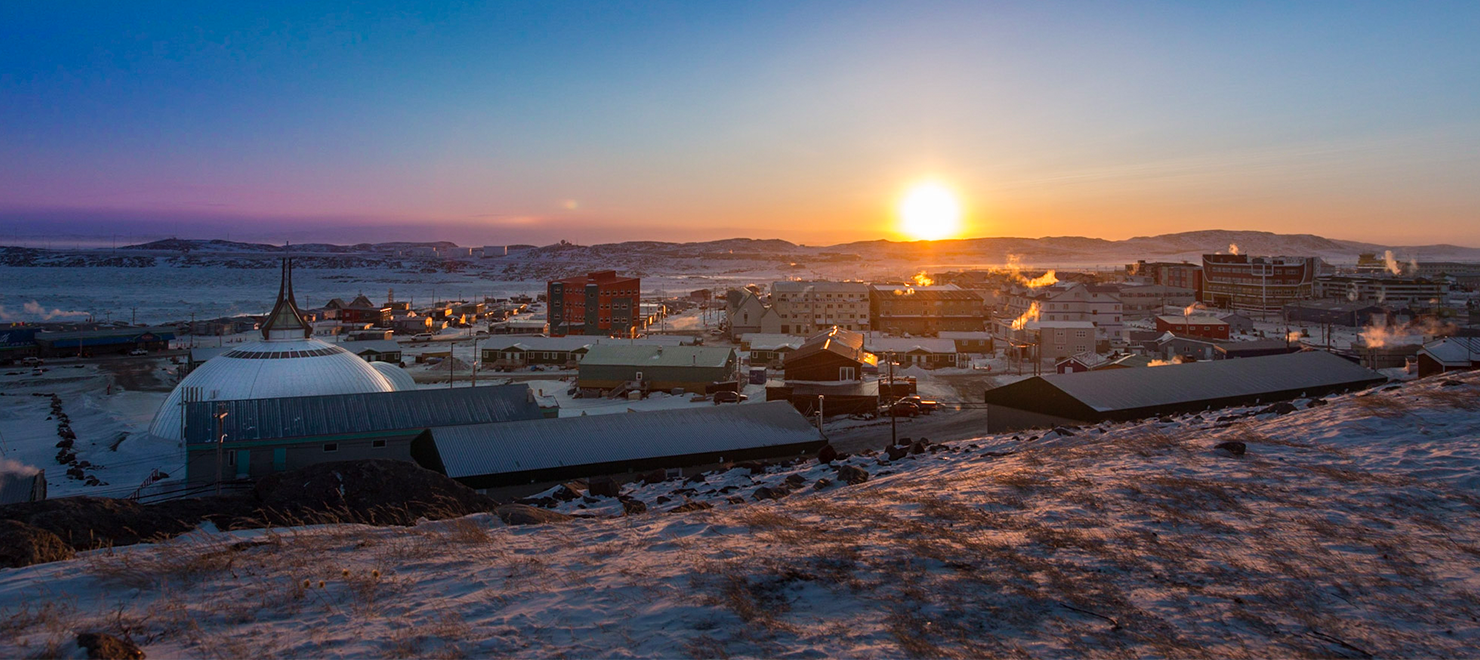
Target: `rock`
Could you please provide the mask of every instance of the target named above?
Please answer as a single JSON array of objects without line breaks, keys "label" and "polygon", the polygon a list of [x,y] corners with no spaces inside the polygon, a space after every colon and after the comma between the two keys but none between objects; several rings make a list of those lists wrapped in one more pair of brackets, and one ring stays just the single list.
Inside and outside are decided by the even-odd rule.
[{"label": "rock", "polygon": [[813,485],[814,490],[822,490],[832,485],[833,482],[829,479],[825,478],[819,478]]},{"label": "rock", "polygon": [[85,651],[88,658],[94,660],[142,660],[146,656],[134,643],[103,633],[79,633],[76,639],[77,646]]},{"label": "rock", "polygon": [[818,452],[817,457],[818,462],[826,464],[838,459],[838,452],[829,444],[824,444]]},{"label": "rock", "polygon": [[909,454],[909,447],[899,446],[889,446],[886,450],[888,460],[893,461],[902,459]]},{"label": "rock", "polygon": [[622,498],[620,501],[623,508],[624,514],[629,516],[642,514],[647,512],[647,505],[643,501],[631,498]]},{"label": "rock", "polygon": [[771,487],[763,486],[756,489],[752,495],[754,499],[758,501],[767,499],[774,500],[782,498],[789,494],[789,491],[781,487]]},{"label": "rock", "polygon": [[1278,402],[1261,410],[1258,414],[1270,414],[1283,415],[1295,412],[1298,410],[1292,403],[1286,402]]},{"label": "rock", "polygon": [[1215,449],[1223,450],[1232,455],[1238,457],[1244,456],[1247,451],[1246,443],[1239,441],[1225,441],[1215,446]]},{"label": "rock", "polygon": [[788,485],[793,488],[799,487],[807,482],[807,478],[799,474],[793,474],[788,476],[785,480]]},{"label": "rock", "polygon": [[75,556],[75,552],[55,534],[47,530],[13,520],[0,520],[0,568],[17,568],[37,564],[70,559]]},{"label": "rock", "polygon": [[520,525],[554,523],[567,521],[573,518],[565,514],[538,508],[522,504],[507,504],[497,507],[495,512],[504,523],[510,525]]},{"label": "rock", "polygon": [[706,510],[714,508],[712,503],[701,501],[689,501],[671,510],[670,513],[682,513],[694,511]]},{"label": "rock", "polygon": [[620,485],[613,479],[609,477],[597,477],[588,481],[588,494],[595,497],[617,497],[620,493]]},{"label": "rock", "polygon": [[1059,427],[1055,427],[1052,431],[1063,437],[1072,437],[1076,434],[1070,429],[1066,427],[1061,426]]},{"label": "rock", "polygon": [[844,465],[839,468],[838,473],[839,480],[849,485],[855,485],[863,483],[867,481],[869,477],[868,473],[864,470],[856,466]]},{"label": "rock", "polygon": [[909,448],[909,453],[916,455],[926,453],[928,446],[924,440],[914,442]]},{"label": "rock", "polygon": [[551,498],[563,502],[568,502],[582,497],[579,486],[573,483],[569,483],[559,486],[550,496]]},{"label": "rock", "polygon": [[660,495],[655,498],[655,504],[665,504],[671,500],[669,497]]},{"label": "rock", "polygon": [[703,473],[699,473],[689,477],[684,481],[687,483],[707,483],[707,476]]},{"label": "rock", "polygon": [[668,479],[664,470],[658,469],[643,474],[638,477],[639,481],[646,485],[661,483]]},{"label": "rock", "polygon": [[1440,382],[1440,387],[1457,387],[1465,385],[1460,381],[1451,379],[1447,379]]},{"label": "rock", "polygon": [[1329,402],[1320,398],[1313,399],[1307,404],[1308,408],[1312,408],[1320,406],[1324,406],[1329,404]]},{"label": "rock", "polygon": [[727,502],[734,504],[741,504],[745,503],[745,498],[738,496],[731,496],[727,498]]}]

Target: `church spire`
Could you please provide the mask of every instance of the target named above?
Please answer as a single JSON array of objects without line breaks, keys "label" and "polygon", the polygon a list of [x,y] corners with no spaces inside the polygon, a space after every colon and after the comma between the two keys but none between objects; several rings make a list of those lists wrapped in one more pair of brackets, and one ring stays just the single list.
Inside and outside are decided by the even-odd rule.
[{"label": "church spire", "polygon": [[264,339],[294,339],[300,334],[306,338],[312,335],[312,328],[304,319],[296,304],[291,278],[291,260],[284,257],[282,264],[280,287],[275,305],[260,329]]}]

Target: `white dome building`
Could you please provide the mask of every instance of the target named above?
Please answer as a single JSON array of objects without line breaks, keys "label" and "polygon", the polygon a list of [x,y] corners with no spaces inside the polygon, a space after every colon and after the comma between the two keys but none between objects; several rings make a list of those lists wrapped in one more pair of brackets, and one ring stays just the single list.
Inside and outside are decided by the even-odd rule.
[{"label": "white dome building", "polygon": [[395,365],[387,365],[401,372],[404,381],[390,379],[381,370],[347,350],[311,337],[312,329],[296,306],[291,281],[291,263],[285,259],[277,302],[261,328],[262,340],[240,346],[207,361],[187,376],[171,393],[156,414],[149,429],[151,435],[183,441],[183,408],[186,401],[228,400],[361,393],[387,392],[416,388],[413,381],[408,389],[403,386],[411,377]]},{"label": "white dome building", "polygon": [[420,389],[411,374],[396,364],[382,361],[368,363],[373,368],[389,381],[395,391],[403,391]]}]

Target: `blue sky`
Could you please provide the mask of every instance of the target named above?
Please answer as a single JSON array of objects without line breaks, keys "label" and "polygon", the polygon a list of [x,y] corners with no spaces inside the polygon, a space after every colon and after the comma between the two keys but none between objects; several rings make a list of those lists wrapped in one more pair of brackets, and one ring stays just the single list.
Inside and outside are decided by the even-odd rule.
[{"label": "blue sky", "polygon": [[1480,241],[1480,3],[543,3],[365,3],[352,9],[322,3],[77,3],[0,6],[0,236],[50,231],[335,239],[375,226],[467,242],[775,237],[813,243],[896,236],[893,209],[904,189],[923,179],[943,181],[963,198],[969,235],[1087,235],[1114,238],[1204,228],[1305,232],[1396,244]]}]

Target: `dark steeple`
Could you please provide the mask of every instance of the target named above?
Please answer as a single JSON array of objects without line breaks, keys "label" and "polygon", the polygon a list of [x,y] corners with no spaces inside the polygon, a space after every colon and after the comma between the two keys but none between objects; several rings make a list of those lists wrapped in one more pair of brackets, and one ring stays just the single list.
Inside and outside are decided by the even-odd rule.
[{"label": "dark steeple", "polygon": [[265,339],[295,339],[300,332],[304,338],[310,337],[313,329],[303,318],[302,314],[297,308],[291,280],[291,261],[284,257],[282,265],[282,277],[276,303],[260,330]]}]

